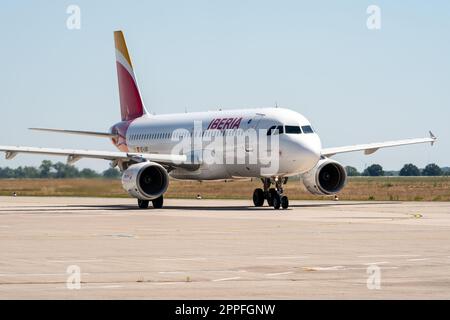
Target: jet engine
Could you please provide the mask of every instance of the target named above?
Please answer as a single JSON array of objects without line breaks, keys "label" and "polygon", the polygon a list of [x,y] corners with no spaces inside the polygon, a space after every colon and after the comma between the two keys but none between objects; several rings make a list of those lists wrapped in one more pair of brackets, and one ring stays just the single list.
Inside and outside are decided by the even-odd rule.
[{"label": "jet engine", "polygon": [[342,190],[345,185],[347,180],[347,176],[345,168],[339,163],[333,160],[326,158],[322,158],[317,164],[314,168],[307,172],[302,175],[302,179],[305,186],[310,193],[317,195],[333,195],[337,193]]},{"label": "jet engine", "polygon": [[140,163],[130,165],[123,173],[122,178],[122,187],[133,197],[142,200],[153,200],[159,197],[165,193],[169,184],[169,175],[165,168],[159,164],[152,162],[142,162]]}]

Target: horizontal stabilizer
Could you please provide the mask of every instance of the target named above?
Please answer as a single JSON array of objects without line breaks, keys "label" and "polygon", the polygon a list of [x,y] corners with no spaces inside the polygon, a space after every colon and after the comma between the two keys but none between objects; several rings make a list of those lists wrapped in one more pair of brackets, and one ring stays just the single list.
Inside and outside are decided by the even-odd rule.
[{"label": "horizontal stabilizer", "polygon": [[70,134],[80,135],[95,136],[99,137],[114,138],[118,136],[115,134],[104,132],[83,131],[75,130],[56,129],[44,128],[28,128],[31,130],[37,131],[52,132]]}]

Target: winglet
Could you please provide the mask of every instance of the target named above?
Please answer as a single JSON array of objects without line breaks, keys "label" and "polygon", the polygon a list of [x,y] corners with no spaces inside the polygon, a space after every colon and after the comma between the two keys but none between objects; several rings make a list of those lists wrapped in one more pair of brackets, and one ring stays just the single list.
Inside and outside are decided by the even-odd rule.
[{"label": "winglet", "polygon": [[431,145],[433,146],[437,139],[437,137],[431,132],[433,131],[429,131],[430,138],[434,141],[431,141]]}]

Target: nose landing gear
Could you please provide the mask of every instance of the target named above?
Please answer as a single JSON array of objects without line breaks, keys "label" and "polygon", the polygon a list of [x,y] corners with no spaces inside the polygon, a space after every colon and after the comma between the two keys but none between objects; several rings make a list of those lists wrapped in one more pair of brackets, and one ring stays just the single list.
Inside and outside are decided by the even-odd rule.
[{"label": "nose landing gear", "polygon": [[[288,178],[282,178],[276,177],[272,179],[268,178],[262,178],[263,185],[263,189],[259,188],[254,190],[253,196],[253,200],[255,207],[259,207],[263,206],[265,200],[267,200],[268,205],[273,207],[275,209],[281,209],[279,208],[287,209],[289,206],[289,202],[288,197],[284,194],[283,189],[283,185],[287,183]],[[270,188],[273,182],[276,188]]]},{"label": "nose landing gear", "polygon": [[260,188],[258,188],[254,190],[253,197],[253,202],[255,206],[255,207],[259,207],[263,206],[265,198],[264,191]]}]

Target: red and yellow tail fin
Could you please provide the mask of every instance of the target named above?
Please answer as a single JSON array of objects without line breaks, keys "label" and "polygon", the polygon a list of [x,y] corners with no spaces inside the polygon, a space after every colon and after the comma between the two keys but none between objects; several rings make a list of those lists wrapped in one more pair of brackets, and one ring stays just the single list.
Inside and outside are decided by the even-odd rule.
[{"label": "red and yellow tail fin", "polygon": [[116,54],[116,62],[118,79],[121,113],[122,121],[132,120],[145,114],[146,112],[142,99],[133,68],[131,60],[122,31],[115,31],[114,35]]}]

